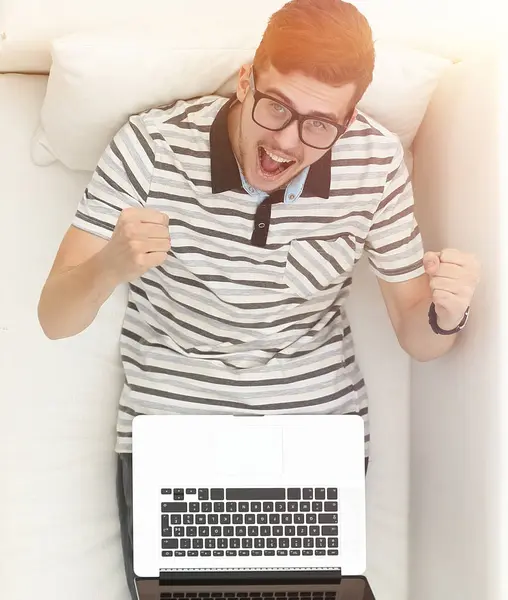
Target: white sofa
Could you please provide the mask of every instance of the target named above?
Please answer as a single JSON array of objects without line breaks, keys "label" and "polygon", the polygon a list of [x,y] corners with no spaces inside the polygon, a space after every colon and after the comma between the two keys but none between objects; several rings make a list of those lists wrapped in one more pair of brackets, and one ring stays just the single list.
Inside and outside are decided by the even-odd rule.
[{"label": "white sofa", "polygon": [[[500,484],[508,479],[508,436],[502,436],[508,417],[502,398],[508,388],[501,361],[503,336],[501,316],[501,248],[499,171],[500,156],[497,144],[497,103],[499,98],[492,54],[460,60],[438,87],[414,146],[414,180],[417,210],[427,248],[459,247],[477,254],[483,263],[483,280],[476,297],[470,324],[452,354],[434,363],[413,364],[397,345],[375,282],[363,263],[355,277],[350,312],[360,360],[371,395],[372,459],[368,477],[368,575],[378,600],[505,600],[508,596],[501,560],[508,555],[504,540],[508,539],[508,490]],[[122,378],[117,343],[125,302],[125,289],[118,289],[103,308],[93,326],[76,338],[54,342],[44,338],[37,321],[36,304],[47,272],[90,174],[70,171],[58,163],[44,168],[34,166],[30,158],[30,144],[45,92],[47,56],[42,49],[32,70],[29,66],[35,54],[14,47],[0,57],[0,149],[0,250],[3,262],[0,298],[0,399],[2,408],[0,523],[0,597],[13,600],[35,597],[42,600],[127,600],[116,508],[114,444],[116,409]],[[10,70],[41,71],[37,74],[14,74]]]}]

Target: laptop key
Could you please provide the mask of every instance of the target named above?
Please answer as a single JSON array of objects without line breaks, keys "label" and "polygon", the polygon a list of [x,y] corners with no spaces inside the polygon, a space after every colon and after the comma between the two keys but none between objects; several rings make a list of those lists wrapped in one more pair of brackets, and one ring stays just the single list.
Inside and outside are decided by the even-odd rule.
[{"label": "laptop key", "polygon": [[334,501],[332,502],[325,502],[324,504],[324,508],[325,512],[337,512],[338,510],[338,502]]},{"label": "laptop key", "polygon": [[308,535],[308,527],[306,526],[301,526],[297,527],[297,535],[301,537],[304,537]]},{"label": "laptop key", "polygon": [[328,488],[327,491],[327,499],[330,500],[337,500],[338,498],[338,489],[336,488]]},{"label": "laptop key", "polygon": [[225,553],[224,554],[224,550],[214,550],[213,552],[213,556],[216,557],[223,557]]},{"label": "laptop key", "polygon": [[300,556],[301,554],[301,550],[293,549],[291,549],[290,552],[290,556]]},{"label": "laptop key", "polygon": [[288,502],[288,512],[297,512],[298,510],[298,503],[296,502]]},{"label": "laptop key", "polygon": [[286,503],[284,502],[276,502],[275,505],[275,510],[278,512],[286,512]]},{"label": "laptop key", "polygon": [[230,488],[226,490],[226,498],[229,500],[241,501],[250,500],[258,501],[269,500],[285,500],[286,496],[286,490],[283,488]]},{"label": "laptop key", "polygon": [[284,535],[284,530],[282,526],[274,526],[272,530],[272,535],[275,537],[279,537]]},{"label": "laptop key", "polygon": [[219,538],[217,544],[219,549],[227,549],[228,547],[228,540],[225,538]]},{"label": "laptop key", "polygon": [[325,524],[326,525],[330,523],[338,523],[339,521],[339,515],[336,513],[321,513],[318,517],[318,523],[321,523],[321,525]]},{"label": "laptop key", "polygon": [[264,502],[263,505],[263,511],[266,512],[273,512],[274,508],[274,503],[272,502]]},{"label": "laptop key", "polygon": [[213,507],[211,502],[202,502],[201,505],[201,511],[204,513],[211,513]]},{"label": "laptop key", "polygon": [[200,504],[197,502],[191,502],[189,506],[189,511],[192,513],[196,513],[200,512]]},{"label": "laptop key", "polygon": [[171,488],[162,488],[161,490],[161,494],[166,495],[170,495],[172,492]]},{"label": "laptop key", "polygon": [[198,492],[198,499],[201,501],[208,501],[209,499],[209,493],[208,489],[206,489],[201,488]]},{"label": "laptop key", "polygon": [[298,513],[294,515],[294,523],[297,524],[301,524],[305,523],[305,515],[300,513]]},{"label": "laptop key", "polygon": [[254,547],[258,549],[264,549],[265,547],[265,542],[264,538],[259,538],[259,537],[254,539]]},{"label": "laptop key", "polygon": [[303,512],[310,512],[310,502],[300,502],[300,511]]},{"label": "laptop key", "polygon": [[287,496],[288,500],[300,500],[301,498],[301,492],[300,488],[289,488],[287,492]]},{"label": "laptop key", "polygon": [[231,538],[229,544],[231,549],[239,549],[241,546],[241,540],[238,538]]},{"label": "laptop key", "polygon": [[195,521],[196,525],[206,525],[207,519],[206,520],[206,515],[196,515]]},{"label": "laptop key", "polygon": [[254,538],[258,537],[259,535],[259,527],[255,526],[252,526],[248,527],[248,536]]},{"label": "laptop key", "polygon": [[199,552],[196,550],[189,550],[187,554],[188,557],[197,557],[199,556]]},{"label": "laptop key", "polygon": [[185,528],[181,526],[177,526],[179,527],[174,527],[174,528],[173,532],[175,537],[183,537],[185,534]]},{"label": "laptop key", "polygon": [[314,501],[312,504],[312,511],[317,513],[322,512],[323,512],[323,503],[320,501]]},{"label": "laptop key", "polygon": [[184,549],[186,550],[191,548],[191,540],[189,539],[184,538],[180,539],[180,549]]},{"label": "laptop key", "polygon": [[[264,526],[260,528],[260,535],[264,537],[269,537],[271,534],[271,528],[268,526]],[[274,535],[276,535],[275,533]]]},{"label": "laptop key", "polygon": [[237,556],[237,551],[235,550],[227,550],[226,552],[226,556],[230,557],[235,556]]},{"label": "laptop key", "polygon": [[247,550],[240,550],[239,552],[239,556],[249,556],[250,554],[251,553]]},{"label": "laptop key", "polygon": [[264,555],[267,556],[275,556],[275,550],[264,550]]},{"label": "laptop key", "polygon": [[168,551],[166,550],[162,552],[162,556],[165,557],[172,557],[173,555],[173,551]]},{"label": "laptop key", "polygon": [[315,543],[317,548],[322,548],[326,547],[326,539],[321,537],[317,537]]},{"label": "laptop key", "polygon": [[257,523],[261,525],[267,524],[268,522],[268,515],[264,514],[258,514],[257,517]]},{"label": "laptop key", "polygon": [[253,514],[248,514],[246,515],[245,516],[245,524],[250,525],[251,525],[255,524],[256,518],[257,517]]},{"label": "laptop key", "polygon": [[275,538],[268,538],[266,541],[268,549],[269,548],[277,548],[278,544],[277,543],[277,539]]},{"label": "laptop key", "polygon": [[316,488],[315,491],[315,499],[318,500],[325,500],[326,496],[326,492],[325,488]]},{"label": "laptop key", "polygon": [[306,513],[306,519],[305,519],[307,524],[313,524],[317,523],[317,515],[313,513]]},{"label": "laptop key", "polygon": [[312,500],[313,498],[313,489],[311,488],[304,488],[303,493],[303,499],[306,500]]},{"label": "laptop key", "polygon": [[238,525],[242,525],[243,523],[243,515],[241,514],[234,514],[232,518],[232,520],[233,524]]},{"label": "laptop key", "polygon": [[227,525],[231,523],[231,515],[229,514],[221,514],[220,517],[220,523],[223,525]]},{"label": "laptop key", "polygon": [[302,555],[305,556],[311,556],[313,555],[313,551],[308,549],[306,549],[302,551]]},{"label": "laptop key", "polygon": [[336,526],[323,526],[322,529],[322,535],[325,536],[337,536],[338,534],[338,527]]},{"label": "laptop key", "polygon": [[172,514],[170,518],[171,520],[171,524],[174,525],[180,525],[182,521],[182,516],[179,514]]},{"label": "laptop key", "polygon": [[184,499],[184,491],[182,488],[178,488],[174,490],[173,496],[175,501],[179,501]]},{"label": "laptop key", "polygon": [[226,511],[229,513],[236,513],[237,511],[237,503],[235,502],[227,502],[226,505]]},{"label": "laptop key", "polygon": [[178,544],[178,540],[176,539],[163,539],[162,542],[162,548],[165,549],[178,549],[179,545]]},{"label": "laptop key", "polygon": [[248,512],[249,510],[249,503],[247,502],[239,502],[238,508],[240,512]]},{"label": "laptop key", "polygon": [[290,539],[288,538],[279,538],[279,548],[289,548],[290,546]]},{"label": "laptop key", "polygon": [[334,537],[329,537],[328,540],[328,548],[338,548],[338,542],[339,542],[338,538]]},{"label": "laptop key", "polygon": [[162,503],[161,508],[161,512],[166,513],[188,513],[188,502],[168,502],[166,503]]},{"label": "laptop key", "polygon": [[185,532],[186,530],[186,536],[189,537],[196,537],[197,535],[197,527],[193,526],[187,526]]},{"label": "laptop key", "polygon": [[293,526],[286,526],[284,530],[284,532],[285,536],[290,537],[294,536],[296,533],[296,528]]},{"label": "laptop key", "polygon": [[244,526],[237,526],[235,529],[235,533],[236,537],[243,537],[247,535],[247,528]]},{"label": "laptop key", "polygon": [[303,540],[303,544],[304,548],[313,548],[314,546],[314,539],[312,538],[306,538]]},{"label": "laptop key", "polygon": [[290,514],[286,514],[282,515],[282,523],[285,524],[292,524],[293,520],[292,515]]},{"label": "laptop key", "polygon": [[209,538],[205,540],[205,548],[208,549],[215,549],[216,545],[216,543],[215,539],[211,538]]},{"label": "laptop key", "polygon": [[215,514],[208,514],[208,525],[218,525],[219,521],[219,515]]},{"label": "laptop key", "polygon": [[162,530],[162,537],[172,537],[172,527],[163,527]]},{"label": "laptop key", "polygon": [[210,528],[207,526],[203,526],[199,527],[199,536],[202,537],[208,537],[210,534]]},{"label": "laptop key", "polygon": [[193,549],[199,549],[199,550],[203,549],[204,544],[203,539],[199,538],[194,538],[192,541],[192,545]]},{"label": "laptop key", "polygon": [[184,557],[186,556],[186,552],[184,551],[175,551],[175,557]]},{"label": "laptop key", "polygon": [[338,549],[329,549],[327,552],[328,555],[338,555]]},{"label": "laptop key", "polygon": [[247,549],[249,549],[253,547],[253,540],[250,538],[243,538],[242,541],[242,548]]},{"label": "laptop key", "polygon": [[288,554],[288,550],[284,549],[281,549],[277,550],[277,555],[280,556],[287,556]]},{"label": "laptop key", "polygon": [[212,488],[210,493],[211,495],[211,499],[214,500],[224,500],[225,495],[224,490],[225,489]]},{"label": "laptop key", "polygon": [[310,535],[313,536],[319,536],[320,534],[320,527],[318,526],[311,526],[309,530]]},{"label": "laptop key", "polygon": [[201,550],[200,552],[200,556],[203,557],[207,557],[211,556],[211,551],[209,550]]},{"label": "laptop key", "polygon": [[223,535],[226,537],[232,537],[234,534],[234,528],[230,526],[227,526],[223,527]]},{"label": "laptop key", "polygon": [[187,514],[183,516],[183,524],[186,525],[193,525],[194,523],[194,515],[190,514]]},{"label": "laptop key", "polygon": [[291,547],[294,548],[301,548],[302,546],[302,540],[299,538],[293,537],[295,538],[291,538]]},{"label": "laptop key", "polygon": [[211,535],[214,537],[220,537],[222,534],[222,530],[220,526],[215,526],[211,528]]},{"label": "laptop key", "polygon": [[257,556],[255,557],[262,556],[262,551],[260,550],[253,550],[251,553],[252,556]]},{"label": "laptop key", "polygon": [[223,502],[214,502],[213,507],[213,511],[216,513],[223,513],[225,510],[225,503]]},{"label": "laptop key", "polygon": [[269,515],[269,522],[270,524],[274,524],[276,525],[280,523],[280,514],[276,513],[273,513]]},{"label": "laptop key", "polygon": [[251,511],[254,512],[261,512],[261,502],[251,502]]},{"label": "laptop key", "polygon": [[322,549],[319,549],[315,550],[315,555],[319,556],[323,556],[326,555],[326,550]]}]

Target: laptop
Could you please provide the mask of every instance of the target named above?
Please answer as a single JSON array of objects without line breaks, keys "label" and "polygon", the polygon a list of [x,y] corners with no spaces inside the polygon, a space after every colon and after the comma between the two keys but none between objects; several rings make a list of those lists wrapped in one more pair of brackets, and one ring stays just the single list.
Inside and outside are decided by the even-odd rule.
[{"label": "laptop", "polygon": [[318,415],[232,416],[142,415],[133,419],[133,562],[139,600],[156,600],[186,598],[231,600],[249,598],[265,600],[375,600],[364,573],[366,566],[364,423],[360,416]]}]

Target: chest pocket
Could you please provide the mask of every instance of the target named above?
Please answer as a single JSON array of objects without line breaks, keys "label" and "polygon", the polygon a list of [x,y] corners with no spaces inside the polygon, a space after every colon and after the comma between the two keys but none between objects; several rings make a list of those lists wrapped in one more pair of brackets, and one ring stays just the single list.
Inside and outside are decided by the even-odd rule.
[{"label": "chest pocket", "polygon": [[348,234],[344,234],[337,238],[332,240],[301,239],[292,241],[290,245],[283,277],[283,282],[291,293],[295,293],[304,298],[309,298],[326,290],[331,286],[340,284],[351,275],[353,268],[359,257],[360,249],[354,237]]}]

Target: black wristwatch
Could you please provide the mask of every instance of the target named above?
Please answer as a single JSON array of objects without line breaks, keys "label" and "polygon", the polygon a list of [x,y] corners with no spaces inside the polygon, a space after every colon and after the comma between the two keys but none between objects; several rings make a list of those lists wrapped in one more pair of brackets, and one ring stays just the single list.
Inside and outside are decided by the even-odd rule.
[{"label": "black wristwatch", "polygon": [[429,323],[434,333],[441,335],[450,335],[455,334],[462,330],[465,326],[468,320],[469,316],[469,306],[466,310],[463,318],[459,324],[454,329],[450,330],[445,330],[439,327],[437,320],[437,315],[434,302],[432,302],[430,306],[428,315],[429,319]]}]

